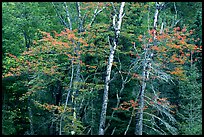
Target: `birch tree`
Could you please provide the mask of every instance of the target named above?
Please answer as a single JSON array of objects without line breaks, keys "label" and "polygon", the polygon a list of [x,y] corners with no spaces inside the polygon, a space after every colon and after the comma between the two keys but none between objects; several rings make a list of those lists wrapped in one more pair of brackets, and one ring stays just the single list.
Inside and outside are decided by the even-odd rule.
[{"label": "birch tree", "polygon": [[[89,10],[85,8],[85,10],[82,14],[82,5],[84,10],[83,3],[79,2],[75,2],[75,7],[71,8],[71,12],[69,7],[68,7],[66,2],[63,2],[62,6],[64,10],[64,13],[66,18],[63,18],[63,16],[60,12],[59,8],[57,8],[56,4],[52,2],[54,8],[61,23],[67,28],[72,31],[74,30],[72,29],[76,29],[78,30],[78,34],[80,38],[82,38],[84,37],[80,34],[86,31],[85,26],[86,28],[86,21],[89,26],[92,26],[98,14],[103,11],[106,7],[107,6],[103,6],[100,10],[99,4],[100,4],[98,1],[96,8],[94,7],[91,8],[93,9],[95,8],[94,12],[91,14],[92,16],[90,20],[87,19],[88,14]],[[81,43],[78,41],[72,40],[72,43],[77,46],[74,49],[74,51],[77,57],[77,63],[71,65],[72,71],[72,75],[69,88],[67,94],[66,102],[65,105],[65,109],[67,104],[69,96],[71,95],[71,100],[73,107],[73,118],[72,123],[74,127],[74,121],[76,121],[77,117],[77,110],[78,112],[80,108],[81,107],[77,108],[77,104],[76,99],[79,89],[79,84],[82,80],[80,76],[81,74],[81,66],[80,61],[81,63],[80,47]],[[60,124],[60,136],[62,133],[62,119],[61,117]],[[78,22],[73,22],[73,20],[75,20]],[[72,134],[75,134],[73,130]],[[76,26],[75,28],[72,26]],[[70,95],[70,91],[72,91],[71,93]]]},{"label": "birch tree", "polygon": [[[143,64],[142,77],[142,81],[141,88],[139,96],[139,108],[138,112],[136,116],[136,120],[135,133],[137,135],[142,135],[143,129],[143,118],[144,102],[145,102],[144,99],[145,93],[147,82],[149,79],[149,73],[148,69],[151,69],[151,62],[152,58],[154,55],[150,50],[150,45],[145,43],[144,48],[144,57]],[[157,1],[156,4],[156,8],[154,16],[153,27],[153,44],[154,46],[157,45],[156,40],[156,35],[157,25],[159,10],[161,9],[162,5],[160,5]]]},{"label": "birch tree", "polygon": [[115,8],[112,2],[113,8],[115,12],[113,16],[113,25],[115,33],[115,34],[114,38],[111,39],[108,37],[110,48],[110,52],[108,60],[107,68],[106,71],[105,84],[103,98],[102,108],[101,113],[100,120],[99,131],[99,135],[104,135],[105,124],[106,118],[106,114],[108,102],[108,97],[109,87],[111,71],[112,66],[114,58],[114,54],[117,46],[118,45],[118,41],[121,27],[122,21],[122,19],[124,15],[123,11],[124,11],[125,2],[122,2],[120,8],[120,10],[118,15],[118,19],[116,22],[117,13]]},{"label": "birch tree", "polygon": [[[171,76],[165,72],[159,67],[157,65],[161,66],[163,64],[156,62],[158,61],[153,59],[158,54],[152,50],[152,47],[158,47],[157,32],[157,25],[158,21],[159,13],[164,6],[165,3],[161,3],[157,2],[155,4],[156,9],[155,10],[153,24],[153,28],[150,32],[152,36],[153,37],[149,39],[149,42],[147,42],[145,36],[143,41],[144,45],[144,55],[143,64],[142,77],[141,88],[138,99],[139,105],[138,111],[136,115],[136,119],[135,134],[138,135],[142,135],[144,131],[143,129],[144,125],[145,127],[155,131],[156,133],[161,134],[169,134],[165,131],[160,127],[159,127],[155,121],[155,119],[161,123],[164,124],[168,132],[172,134],[177,134],[177,130],[175,127],[171,126],[169,122],[167,122],[163,116],[163,113],[169,120],[169,121],[174,123],[174,125],[176,121],[174,117],[169,113],[170,111],[170,107],[169,102],[165,99],[167,98],[159,98],[158,92],[155,88],[153,83],[154,79],[151,79],[150,76],[157,76],[159,80],[161,80],[167,82],[173,82]],[[159,113],[155,114],[151,112],[145,112],[145,104],[147,104],[157,111]],[[152,97],[148,97],[149,91],[148,93],[146,92],[151,89],[151,90],[154,93],[151,95],[155,96],[151,99]],[[148,125],[143,121],[149,121],[152,126],[152,128]],[[151,117],[151,120],[146,119],[145,120],[144,115],[146,115],[146,117]],[[152,100],[152,101],[156,103],[154,104],[148,102]],[[160,100],[164,101],[164,104],[160,102],[157,101]],[[151,88],[147,90],[147,86]],[[162,118],[161,116],[157,114],[162,114]]]}]

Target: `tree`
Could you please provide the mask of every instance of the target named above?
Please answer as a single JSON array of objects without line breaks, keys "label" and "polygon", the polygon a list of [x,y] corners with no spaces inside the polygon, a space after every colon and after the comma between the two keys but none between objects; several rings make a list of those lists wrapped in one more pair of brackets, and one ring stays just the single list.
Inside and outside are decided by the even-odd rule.
[{"label": "tree", "polygon": [[179,118],[183,121],[179,123],[179,127],[181,134],[190,135],[195,135],[202,134],[202,130],[201,119],[202,121],[201,112],[201,92],[201,85],[199,81],[202,80],[199,78],[201,78],[197,71],[198,71],[195,67],[195,65],[193,65],[187,73],[186,71],[186,78],[188,78],[184,81],[180,81],[178,87],[179,85],[179,98],[180,96],[178,115]]},{"label": "tree", "polygon": [[[110,48],[110,53],[107,66],[105,82],[104,92],[103,99],[101,114],[100,120],[99,131],[99,135],[104,135],[105,124],[106,114],[108,99],[108,94],[110,79],[111,70],[114,57],[114,53],[116,49],[118,42],[118,40],[121,28],[122,20],[123,15],[124,17],[123,11],[125,4],[125,2],[123,2],[121,3],[120,12],[119,10],[117,25],[116,22],[117,11],[114,11],[115,13],[113,17],[113,27],[115,32],[115,36],[112,38],[108,38],[110,43],[109,42]],[[113,5],[114,10],[116,10],[114,6]]]}]

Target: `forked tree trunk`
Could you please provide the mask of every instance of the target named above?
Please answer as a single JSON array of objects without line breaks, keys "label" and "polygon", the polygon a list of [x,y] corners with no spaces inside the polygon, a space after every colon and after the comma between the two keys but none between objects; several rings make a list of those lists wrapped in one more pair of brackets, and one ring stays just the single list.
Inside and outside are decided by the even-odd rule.
[{"label": "forked tree trunk", "polygon": [[106,113],[108,102],[108,97],[109,85],[111,72],[112,64],[113,63],[115,50],[117,46],[118,38],[120,33],[121,23],[122,23],[123,11],[125,4],[125,2],[122,2],[121,5],[118,17],[117,25],[116,22],[116,12],[115,15],[113,18],[113,24],[115,32],[115,37],[112,41],[113,45],[110,44],[111,42],[109,43],[110,45],[110,52],[108,62],[106,73],[105,84],[104,90],[103,101],[101,113],[99,129],[99,135],[104,135],[105,123],[106,117]]}]

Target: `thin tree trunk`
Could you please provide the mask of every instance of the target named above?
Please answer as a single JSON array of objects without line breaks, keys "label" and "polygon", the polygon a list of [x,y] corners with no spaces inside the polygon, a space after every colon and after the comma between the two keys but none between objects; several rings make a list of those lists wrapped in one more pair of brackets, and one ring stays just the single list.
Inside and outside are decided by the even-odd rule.
[{"label": "thin tree trunk", "polygon": [[[72,97],[73,111],[73,119],[72,121],[73,127],[77,118],[76,115],[77,117],[76,102],[76,98],[78,90],[78,84],[80,80],[80,67],[81,69],[80,62],[80,54],[79,56],[78,52],[80,49],[80,44],[81,43],[77,42],[77,47],[75,48],[75,52],[77,56],[77,60],[78,58],[76,68],[76,73],[73,83],[73,88],[74,88],[72,93]],[[78,33],[81,33],[83,30],[83,22],[81,16],[80,3],[78,2],[76,2],[76,6],[78,14]]]},{"label": "thin tree trunk", "polygon": [[29,115],[30,129],[30,133],[28,134],[33,135],[34,135],[33,124],[33,116],[31,106],[31,100],[29,96],[28,101],[28,107]]},{"label": "thin tree trunk", "polygon": [[[67,106],[70,93],[72,87],[73,79],[74,72],[73,61],[71,62],[72,64],[71,63],[72,70],[71,77],[69,87],[67,94],[66,100],[63,112],[67,111],[66,110],[66,108]],[[60,120],[60,124],[59,135],[62,135],[62,122],[64,114],[63,116],[63,113]]]},{"label": "thin tree trunk", "polygon": [[[152,59],[153,55],[153,53],[149,52],[149,44],[147,44],[145,48],[145,52],[143,66],[142,78],[142,82],[141,89],[139,97],[139,109],[137,114],[136,115],[136,119],[135,134],[138,135],[142,135],[143,129],[143,115],[144,103],[144,99],[145,91],[147,83],[146,83],[149,78],[149,73],[148,69],[150,68],[151,64],[150,60]],[[153,34],[153,45],[156,46],[157,46],[157,39],[156,34],[157,36],[156,28],[157,30],[157,24],[159,11],[162,7],[164,5],[162,5],[157,2],[156,3],[156,8],[154,16],[153,29],[154,29]]]},{"label": "thin tree trunk", "polygon": [[[73,88],[71,96],[71,100],[73,105],[73,118],[72,123],[74,126],[74,121],[78,118],[76,117],[77,115],[78,110],[77,106],[76,99],[78,93],[79,87],[78,85],[81,79],[80,77],[81,71],[80,59],[81,57],[79,53],[80,49],[80,42],[77,42],[73,40],[72,41],[73,44],[76,43],[77,46],[76,47],[74,50],[75,54],[76,53],[77,58],[76,62],[78,63],[74,66],[72,65],[72,70],[73,68],[72,74],[70,85],[71,83],[70,88],[68,91],[67,99],[66,102],[65,107],[66,109],[68,98],[70,93],[71,87]],[[58,10],[54,3],[52,1],[52,3],[57,14],[60,20],[64,25],[66,27],[70,29],[71,30],[73,30],[72,19],[71,21],[70,14],[72,12],[69,12],[68,7],[66,2],[63,3],[63,7],[66,13],[66,16],[67,20],[65,21],[61,15],[60,15]],[[78,19],[78,25],[77,27],[79,35],[80,33],[85,31],[84,29],[84,25],[86,14],[85,14],[83,18],[82,16],[80,2],[76,2],[76,7]],[[90,25],[92,25],[97,15],[101,12],[102,12],[105,7],[104,7],[100,10],[96,9],[95,11],[92,19]],[[63,117],[62,115],[60,122],[60,136],[62,133],[62,121]],[[76,68],[74,70],[73,66],[74,67]],[[73,75],[74,73],[75,75],[74,77]],[[73,79],[73,83],[72,81]]]},{"label": "thin tree trunk", "polygon": [[70,17],[70,16],[66,2],[64,2],[64,4],[66,12],[67,20],[69,24],[69,29],[72,30],[72,23]]},{"label": "thin tree trunk", "polygon": [[136,116],[136,121],[135,134],[138,135],[142,135],[143,127],[143,115],[144,101],[144,97],[146,85],[147,73],[147,58],[146,60],[147,54],[147,48],[145,48],[146,52],[145,50],[145,57],[143,65],[142,81],[141,92],[140,90],[139,99],[139,108],[138,112]]},{"label": "thin tree trunk", "polygon": [[26,32],[24,30],[23,34],[24,34],[25,43],[27,51],[29,50],[30,46],[30,40]]},{"label": "thin tree trunk", "polygon": [[115,26],[115,18],[113,18],[113,22],[115,31],[115,37],[112,42],[113,42],[114,46],[110,45],[111,46],[110,51],[108,62],[106,73],[105,84],[104,90],[103,101],[101,113],[99,129],[99,135],[104,135],[105,123],[106,117],[106,113],[108,101],[108,96],[109,86],[111,71],[113,61],[114,57],[115,50],[117,46],[117,43],[120,31],[122,21],[123,13],[123,9],[125,5],[125,2],[122,2],[120,9],[119,15],[119,19],[117,23],[117,26]]}]

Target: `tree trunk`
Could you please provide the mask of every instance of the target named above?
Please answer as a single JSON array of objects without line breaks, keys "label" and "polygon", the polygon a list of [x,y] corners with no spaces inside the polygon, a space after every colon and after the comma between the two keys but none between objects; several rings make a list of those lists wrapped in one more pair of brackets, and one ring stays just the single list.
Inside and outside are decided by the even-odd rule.
[{"label": "tree trunk", "polygon": [[[73,107],[73,112],[72,110],[73,115],[73,119],[72,121],[73,127],[77,118],[77,113],[79,108],[77,107],[76,98],[78,94],[79,88],[80,88],[79,85],[78,85],[81,80],[80,76],[81,72],[81,65],[80,63],[81,57],[79,53],[80,49],[80,42],[78,42],[74,40],[72,40],[72,43],[76,43],[77,46],[76,47],[74,50],[74,51],[76,54],[77,58],[76,62],[78,63],[74,65],[72,63],[73,72],[71,73],[76,75],[74,76],[72,76],[71,81],[73,80],[73,82],[70,82],[70,89],[68,90],[68,94],[67,98],[68,97],[70,93],[71,94],[71,99]],[[64,9],[65,9],[67,21],[66,19],[65,21],[59,13],[59,11],[56,7],[54,3],[52,3],[60,20],[64,25],[64,26],[68,28],[72,31],[73,28],[72,23],[70,16],[71,11],[70,13],[66,2],[64,2],[63,5]],[[76,8],[78,19],[78,25],[77,27],[79,35],[80,33],[85,31],[84,27],[85,19],[86,19],[84,15],[84,17],[82,17],[81,8],[80,2],[76,2]],[[91,20],[90,26],[92,25],[96,17],[105,7],[104,7],[100,10],[99,11],[97,7],[96,10],[95,10],[93,18]],[[62,133],[62,121],[63,117],[61,117],[60,124],[60,136]],[[71,87],[73,88],[72,93],[69,92],[71,91]],[[67,102],[66,100],[66,104],[67,106]],[[67,99],[68,101],[68,98]],[[66,109],[66,106],[65,107]]]},{"label": "tree trunk", "polygon": [[24,30],[23,34],[24,34],[25,43],[27,51],[29,50],[30,46],[30,40],[28,36]]},{"label": "tree trunk", "polygon": [[105,84],[104,90],[103,101],[101,113],[99,129],[99,135],[104,135],[105,123],[106,117],[106,113],[108,102],[108,96],[109,86],[111,71],[113,61],[114,57],[115,49],[116,49],[119,35],[122,21],[123,13],[123,9],[125,5],[125,2],[122,2],[120,9],[119,15],[119,19],[117,23],[117,26],[115,26],[115,18],[113,18],[113,24],[115,31],[115,37],[112,42],[115,45],[112,45],[109,43],[111,47],[110,50],[110,52],[108,62],[106,73]]},{"label": "tree trunk", "polygon": [[146,85],[147,75],[148,71],[147,73],[147,46],[145,49],[145,57],[143,65],[142,81],[141,90],[139,96],[139,108],[138,112],[136,116],[136,121],[135,134],[138,135],[142,135],[143,127],[143,115],[144,101],[144,97]]},{"label": "tree trunk", "polygon": [[[147,83],[146,83],[149,78],[149,74],[148,69],[150,69],[151,64],[150,60],[152,59],[153,55],[154,54],[150,52],[150,48],[148,44],[147,45],[145,48],[144,62],[143,64],[142,81],[141,90],[139,96],[139,109],[137,114],[136,115],[136,119],[135,134],[138,135],[142,135],[143,129],[143,116],[144,102],[144,98],[146,86]],[[157,46],[156,37],[157,31],[156,33],[158,17],[159,11],[162,7],[164,5],[162,5],[157,2],[156,3],[156,8],[154,16],[153,29],[154,29],[153,34],[153,45],[156,46]]]},{"label": "tree trunk", "polygon": [[30,131],[29,135],[34,135],[33,124],[33,116],[31,106],[31,100],[29,96],[28,101],[28,105],[29,117],[30,127]]}]

